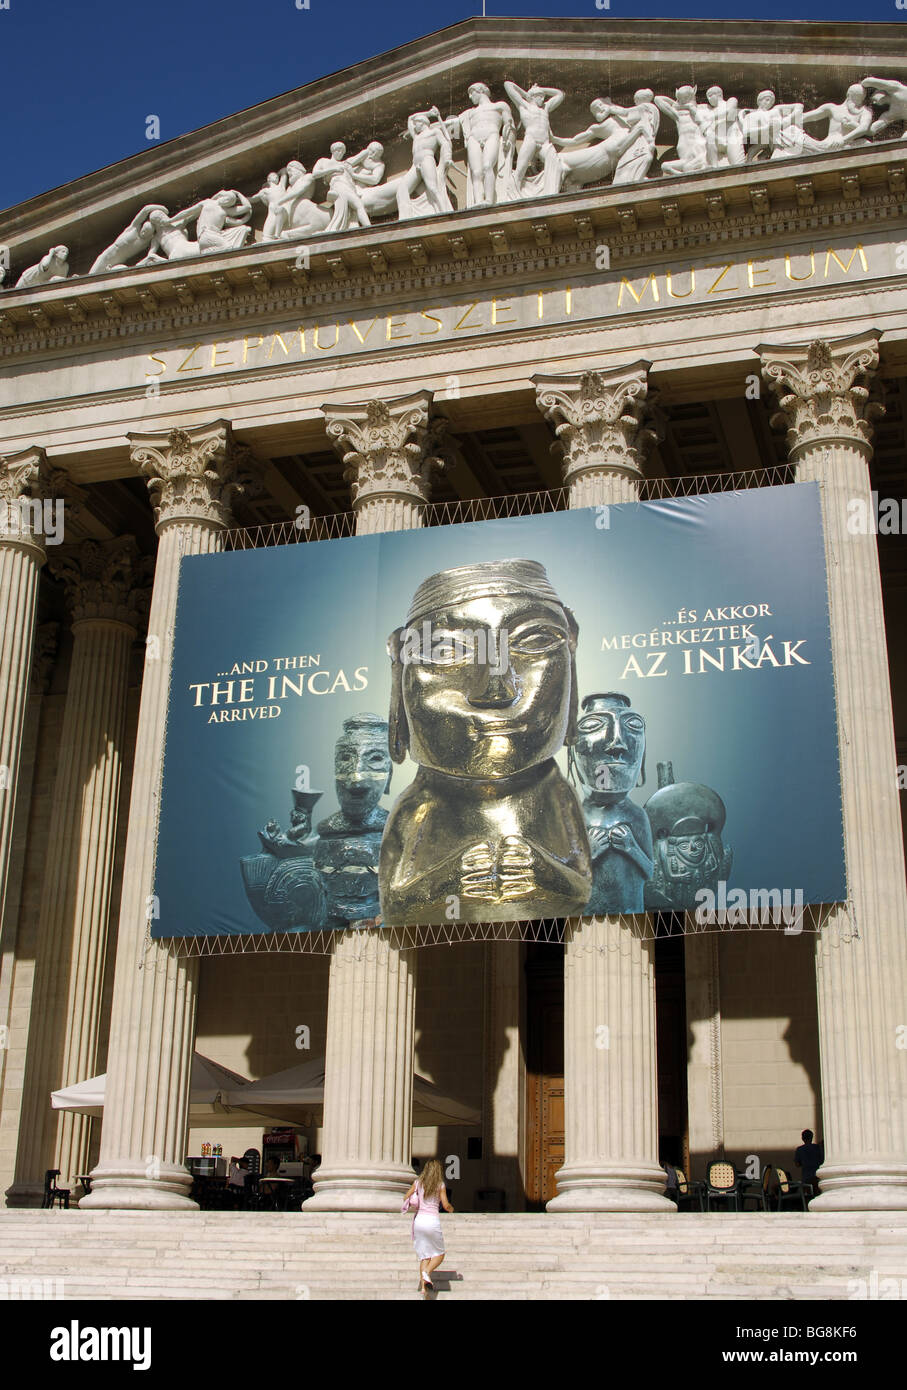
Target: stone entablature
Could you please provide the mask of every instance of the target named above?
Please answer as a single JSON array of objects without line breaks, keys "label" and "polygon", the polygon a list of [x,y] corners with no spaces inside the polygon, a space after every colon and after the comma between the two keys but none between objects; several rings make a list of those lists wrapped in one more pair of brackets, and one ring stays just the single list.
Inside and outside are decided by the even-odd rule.
[{"label": "stone entablature", "polygon": [[394,224],[323,235],[309,250],[307,267],[296,264],[297,251],[274,242],[170,265],[69,280],[5,293],[0,301],[0,357],[129,336],[175,334],[194,325],[230,323],[235,337],[244,321],[289,313],[304,317],[411,298],[423,288],[430,296],[489,283],[514,286],[556,276],[561,280],[610,271],[632,278],[641,265],[677,256],[676,270],[703,253],[747,257],[746,247],[784,246],[849,234],[856,242],[907,219],[907,167],[903,142],[861,151],[857,167],[852,153],[830,153],[803,160],[705,171],[674,184],[668,199],[660,182],[641,185],[628,206],[623,190],[603,188],[528,204],[516,203],[438,216],[412,225]]}]

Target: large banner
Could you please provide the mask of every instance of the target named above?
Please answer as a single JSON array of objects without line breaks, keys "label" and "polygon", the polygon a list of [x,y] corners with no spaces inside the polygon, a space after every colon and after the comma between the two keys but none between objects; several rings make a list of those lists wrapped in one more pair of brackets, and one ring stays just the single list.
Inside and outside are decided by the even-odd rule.
[{"label": "large banner", "polygon": [[796,920],[804,905],[845,898],[842,818],[822,528],[817,485],[803,484],[186,558],[181,564],[152,922],[155,937],[321,930],[377,920],[388,926],[551,919],[580,914],[689,910],[702,921]]}]

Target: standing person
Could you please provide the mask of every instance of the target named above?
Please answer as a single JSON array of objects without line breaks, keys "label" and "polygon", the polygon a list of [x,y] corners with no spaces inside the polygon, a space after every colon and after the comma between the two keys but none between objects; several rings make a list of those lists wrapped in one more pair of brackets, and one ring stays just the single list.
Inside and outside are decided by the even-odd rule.
[{"label": "standing person", "polygon": [[404,1198],[402,1210],[406,1213],[415,1199],[417,1210],[413,1220],[412,1231],[413,1244],[420,1261],[419,1289],[423,1292],[434,1287],[430,1276],[443,1261],[445,1250],[438,1207],[442,1204],[446,1212],[453,1213],[454,1209],[448,1199],[440,1163],[435,1158],[426,1163],[421,1176],[414,1181]]},{"label": "standing person", "polygon": [[801,1171],[801,1182],[811,1185],[815,1192],[817,1184],[816,1174],[824,1159],[822,1146],[813,1142],[814,1136],[812,1131],[807,1129],[801,1133],[802,1145],[796,1150],[794,1161]]}]

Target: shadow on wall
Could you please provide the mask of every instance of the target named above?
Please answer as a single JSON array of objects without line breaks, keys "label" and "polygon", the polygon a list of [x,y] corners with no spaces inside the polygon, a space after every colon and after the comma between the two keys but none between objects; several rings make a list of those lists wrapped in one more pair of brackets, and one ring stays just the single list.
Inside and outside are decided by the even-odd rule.
[{"label": "shadow on wall", "polygon": [[[714,1159],[727,1158],[741,1171],[754,1155],[763,1169],[767,1162],[787,1169],[795,1179],[799,1174],[792,1161],[803,1128],[812,1128],[820,1139],[823,1135],[813,932],[788,937],[782,931],[737,931],[721,935],[718,942],[719,978],[717,997],[721,1020],[721,1073],[725,1146],[719,1153],[702,1142],[705,1125],[700,1117],[699,1148],[695,1131],[691,1134],[690,1175],[694,1178],[704,1178],[707,1164]],[[695,1018],[691,1013],[687,1020],[687,1051],[693,1046]]]}]

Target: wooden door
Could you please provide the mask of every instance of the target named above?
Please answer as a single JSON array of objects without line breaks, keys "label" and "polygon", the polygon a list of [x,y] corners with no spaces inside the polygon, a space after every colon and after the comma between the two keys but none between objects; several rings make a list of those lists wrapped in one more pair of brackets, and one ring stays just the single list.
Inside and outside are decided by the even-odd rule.
[{"label": "wooden door", "polygon": [[527,949],[527,1204],[528,1210],[540,1210],[557,1192],[555,1174],[564,1163],[564,1013],[563,946],[535,943]]}]

